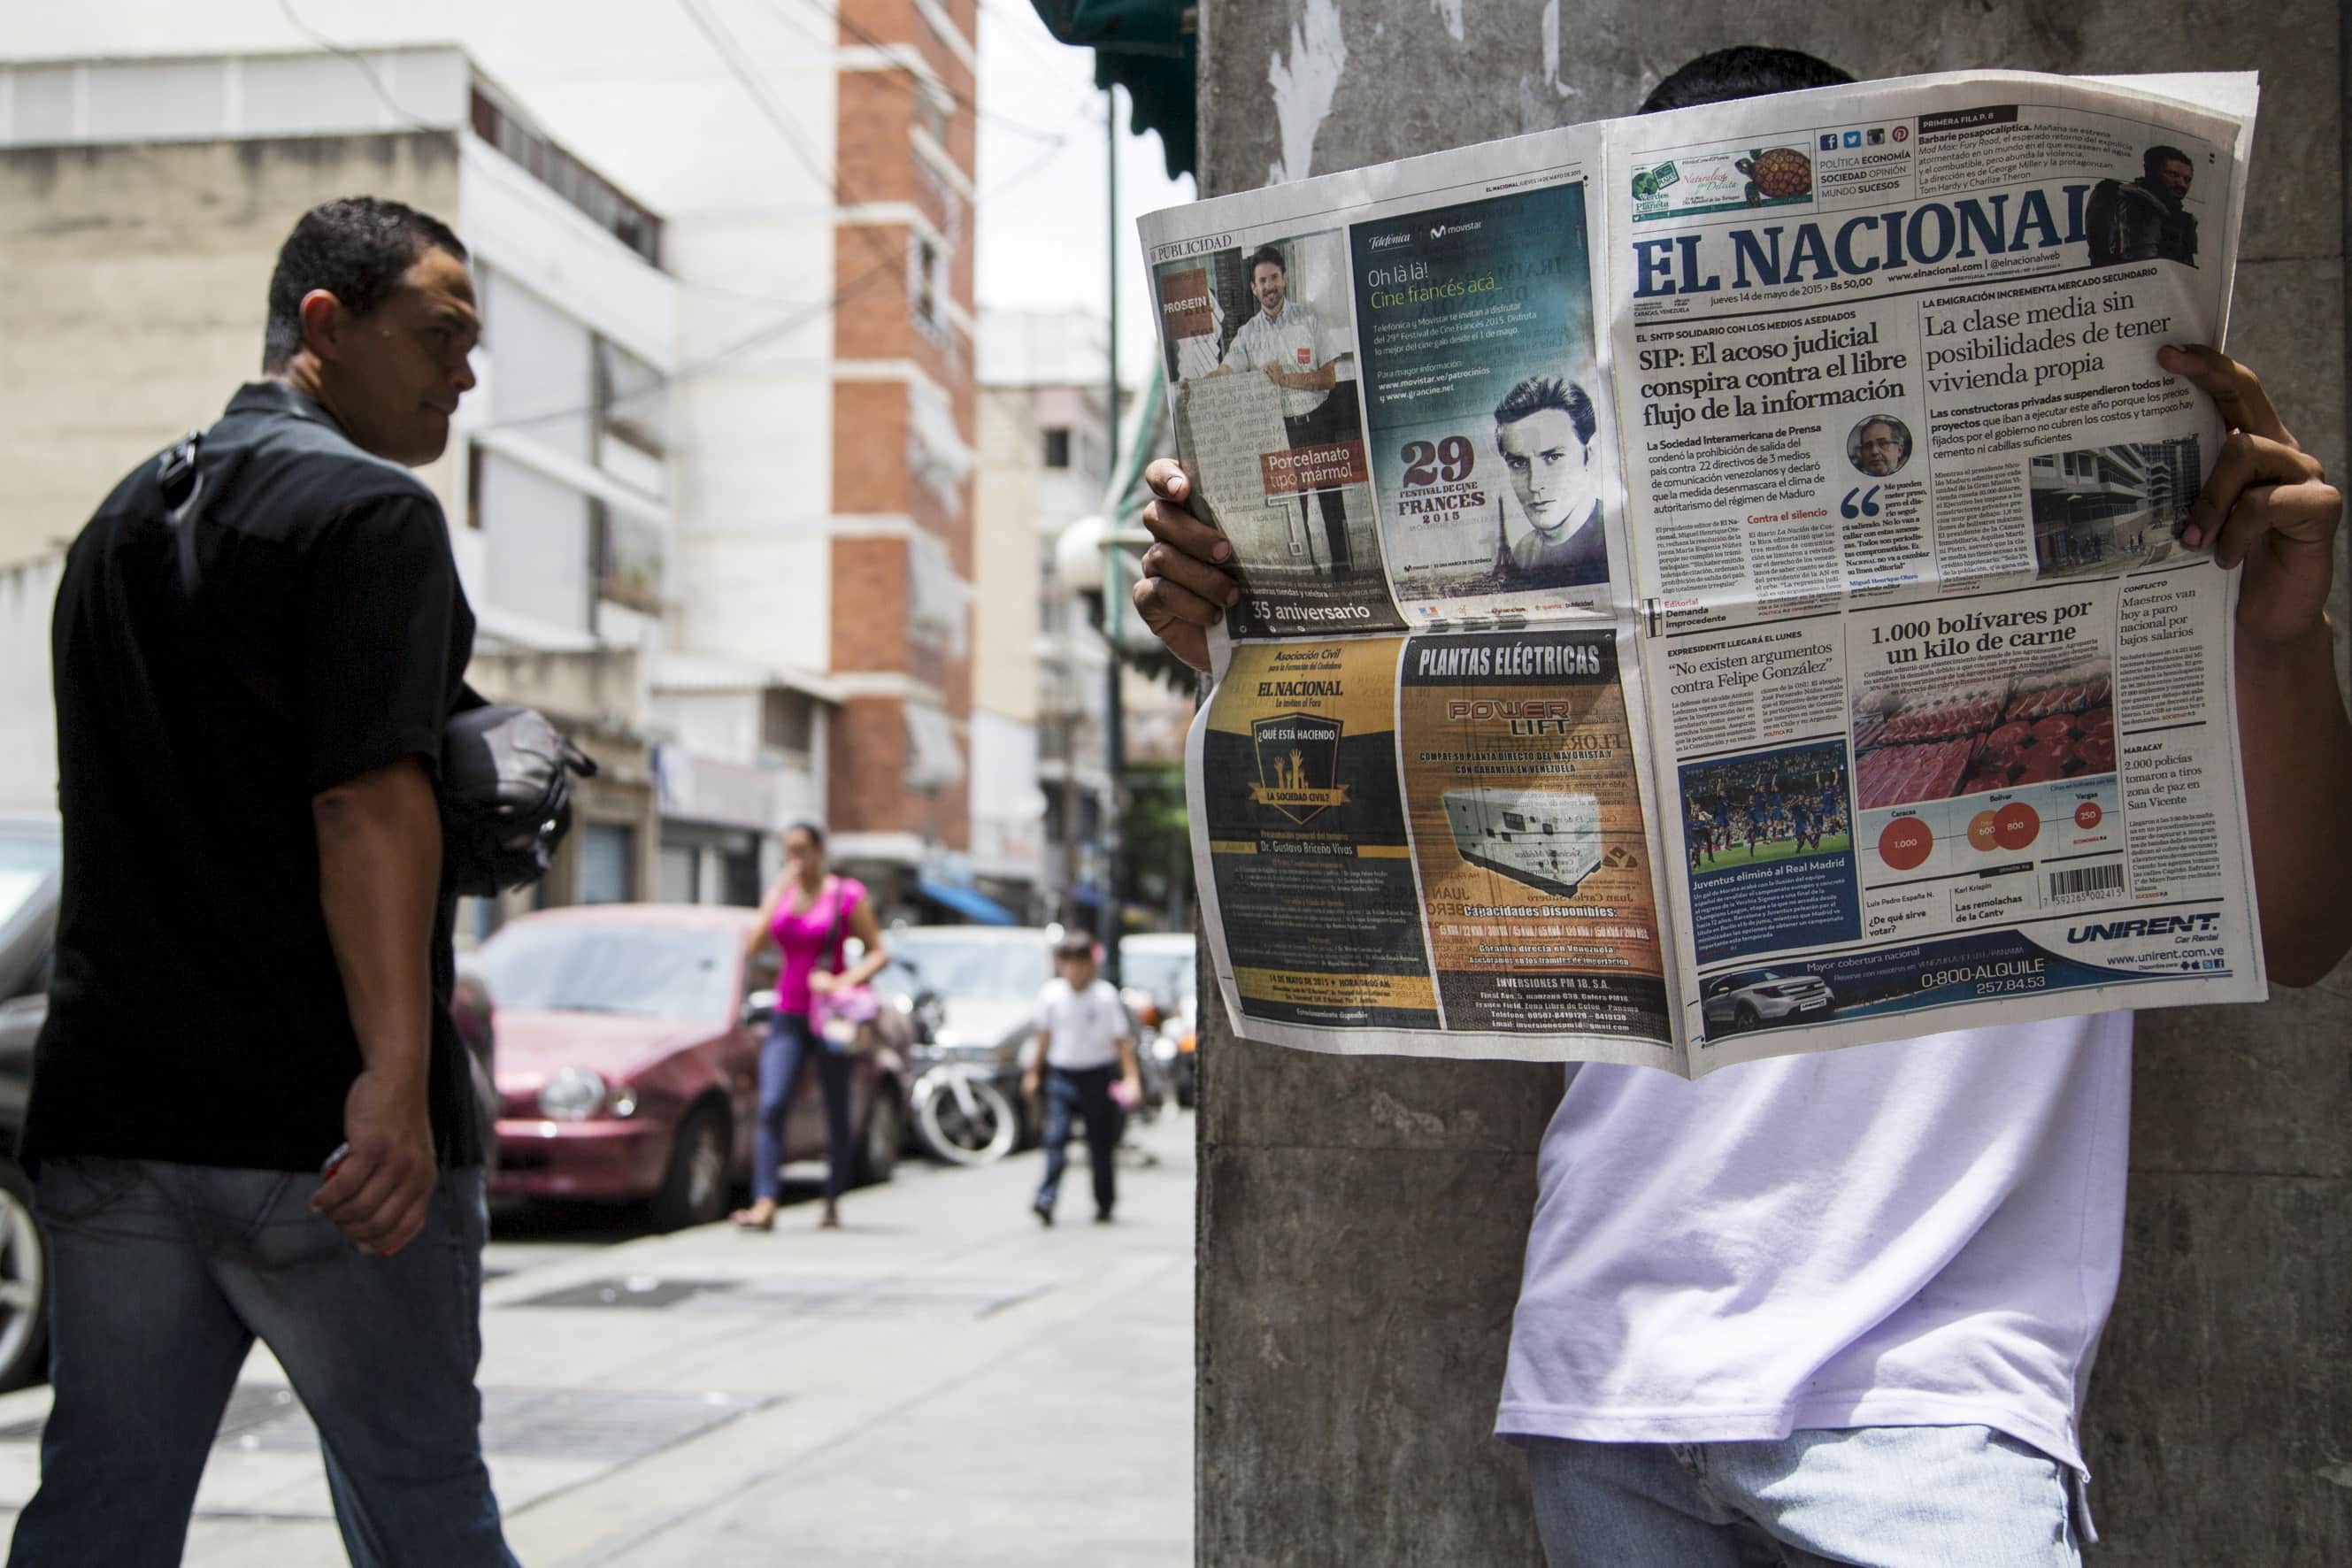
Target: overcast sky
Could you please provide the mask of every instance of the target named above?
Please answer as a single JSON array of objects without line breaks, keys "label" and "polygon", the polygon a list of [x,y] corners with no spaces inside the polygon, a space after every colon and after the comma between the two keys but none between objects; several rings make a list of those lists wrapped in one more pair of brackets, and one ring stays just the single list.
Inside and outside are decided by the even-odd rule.
[{"label": "overcast sky", "polygon": [[[1093,52],[1055,43],[1026,0],[982,0],[980,23],[977,298],[981,307],[1078,310],[1100,317],[1108,297],[1105,95],[1093,86]],[[1134,220],[1140,214],[1192,199],[1192,181],[1168,179],[1158,136],[1136,137],[1126,132],[1128,101],[1121,94],[1118,113],[1120,326],[1122,378],[1130,385],[1152,371],[1153,333]]]}]

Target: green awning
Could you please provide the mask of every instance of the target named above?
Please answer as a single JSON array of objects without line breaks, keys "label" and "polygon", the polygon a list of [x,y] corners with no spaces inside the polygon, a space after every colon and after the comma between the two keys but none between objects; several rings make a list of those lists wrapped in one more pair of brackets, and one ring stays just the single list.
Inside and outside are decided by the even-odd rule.
[{"label": "green awning", "polygon": [[1197,5],[1179,0],[1032,0],[1037,14],[1060,43],[1096,50],[1096,85],[1124,88],[1130,95],[1130,131],[1157,132],[1161,139],[1167,171],[1171,179],[1196,172]]}]

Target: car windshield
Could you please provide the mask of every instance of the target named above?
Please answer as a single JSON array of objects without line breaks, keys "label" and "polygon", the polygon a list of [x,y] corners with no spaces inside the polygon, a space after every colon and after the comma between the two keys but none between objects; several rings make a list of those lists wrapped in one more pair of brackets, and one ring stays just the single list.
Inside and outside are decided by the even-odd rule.
[{"label": "car windshield", "polygon": [[502,930],[487,942],[473,960],[496,1006],[504,1009],[585,1012],[700,1022],[720,1021],[732,1016],[735,940],[718,931],[567,921],[519,922]]},{"label": "car windshield", "polygon": [[890,931],[886,941],[894,961],[892,971],[911,970],[914,979],[907,990],[927,990],[944,997],[1033,1000],[1052,974],[1050,953],[1042,935],[1035,942],[977,940],[967,937],[927,934],[918,928]]},{"label": "car windshield", "polygon": [[1122,983],[1165,1003],[1179,1004],[1195,989],[1193,975],[1195,953],[1192,946],[1156,945],[1148,947],[1131,942],[1121,946]]},{"label": "car windshield", "polygon": [[55,831],[10,826],[0,827],[0,928],[5,928],[19,913],[61,862],[61,843]]}]

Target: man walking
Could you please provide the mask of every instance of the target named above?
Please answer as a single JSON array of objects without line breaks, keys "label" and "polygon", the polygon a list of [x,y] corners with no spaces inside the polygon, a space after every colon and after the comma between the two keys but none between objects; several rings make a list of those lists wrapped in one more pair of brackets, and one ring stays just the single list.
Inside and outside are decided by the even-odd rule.
[{"label": "man walking", "polygon": [[435,784],[446,721],[460,702],[474,630],[435,497],[407,471],[444,450],[479,329],[465,248],[443,224],[396,203],[356,197],[309,212],[284,244],[270,282],[262,380],[238,391],[184,474],[143,463],[104,502],[70,550],[52,626],[65,869],[55,976],[22,1146],[51,1251],[54,1406],[42,1439],[42,1486],[16,1524],[11,1565],[176,1563],[207,1451],[253,1341],[268,1344],[318,1426],[344,1545],[354,1564],[509,1565],[478,1435],[482,1159],[463,1048],[448,1012],[454,973]]},{"label": "man walking", "polygon": [[1114,1095],[1114,1082],[1119,1083],[1129,1105],[1139,1094],[1139,1073],[1131,1023],[1116,989],[1097,976],[1092,942],[1082,934],[1066,937],[1056,948],[1056,977],[1047,982],[1039,997],[1038,1056],[1024,1074],[1024,1097],[1035,1099],[1042,1086],[1045,1096],[1045,1174],[1032,1206],[1041,1224],[1050,1226],[1066,1163],[1066,1146],[1074,1120],[1082,1121],[1088,1147],[1097,1224],[1110,1222],[1116,1201],[1116,1152],[1124,1115]]}]

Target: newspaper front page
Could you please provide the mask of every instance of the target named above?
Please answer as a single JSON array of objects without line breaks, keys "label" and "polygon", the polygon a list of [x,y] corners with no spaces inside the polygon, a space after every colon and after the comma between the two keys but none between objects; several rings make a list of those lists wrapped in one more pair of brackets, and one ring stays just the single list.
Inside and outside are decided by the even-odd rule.
[{"label": "newspaper front page", "polygon": [[1218,684],[1190,737],[1192,830],[1218,981],[1240,1033],[1307,1049],[1646,1063],[1693,1076],[1731,1062],[2005,1020],[2264,995],[2229,668],[2235,581],[2177,538],[2224,432],[2205,397],[2156,364],[2161,344],[2222,341],[2254,99],[2247,77],[2104,81],[1975,72],[1809,92],[1562,130],[1212,201],[1144,219],[1180,447],[1202,515],[1231,538],[1244,594],[1215,643]]}]

